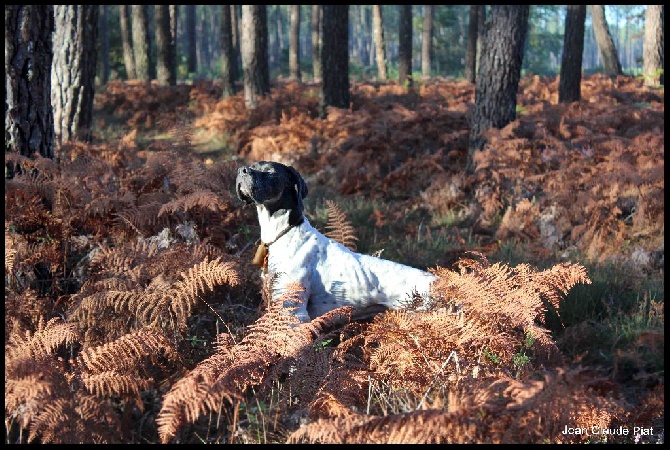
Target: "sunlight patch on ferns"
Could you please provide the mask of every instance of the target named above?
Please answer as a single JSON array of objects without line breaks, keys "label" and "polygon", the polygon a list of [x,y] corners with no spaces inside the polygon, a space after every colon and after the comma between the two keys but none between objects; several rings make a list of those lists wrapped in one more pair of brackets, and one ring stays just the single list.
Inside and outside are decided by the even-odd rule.
[{"label": "sunlight patch on ferns", "polygon": [[562,434],[566,424],[576,427],[607,427],[612,419],[622,411],[622,403],[596,394],[591,388],[597,386],[607,388],[607,382],[579,369],[568,371],[560,369],[546,373],[541,380],[519,381],[503,375],[493,380],[468,380],[454,392],[460,403],[454,410],[435,409],[417,410],[405,413],[382,416],[356,414],[319,419],[302,426],[288,437],[288,443],[316,442],[321,443],[472,443],[486,442],[495,443],[582,442],[589,436]]}]

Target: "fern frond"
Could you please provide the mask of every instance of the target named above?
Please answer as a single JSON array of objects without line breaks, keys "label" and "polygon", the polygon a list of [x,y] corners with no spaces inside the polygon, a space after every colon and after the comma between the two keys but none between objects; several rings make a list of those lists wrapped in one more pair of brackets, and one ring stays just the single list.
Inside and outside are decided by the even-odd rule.
[{"label": "fern frond", "polygon": [[18,254],[18,250],[10,248],[6,248],[5,251],[5,271],[8,273],[14,272],[13,271],[14,264],[16,257],[17,252]]},{"label": "fern frond", "polygon": [[145,327],[134,332],[124,335],[112,342],[93,348],[84,349],[77,358],[77,363],[82,368],[83,373],[98,374],[113,370],[125,373],[131,372],[137,369],[138,361],[148,356],[157,360],[159,356],[175,361],[179,360],[179,356],[162,332],[150,327]]},{"label": "fern frond", "polygon": [[157,420],[161,441],[165,443],[173,438],[184,423],[193,422],[205,412],[217,410],[222,403],[240,399],[249,387],[268,383],[268,377],[277,377],[282,371],[272,369],[279,364],[285,364],[284,368],[288,370],[289,366],[295,365],[302,350],[313,342],[313,333],[319,333],[329,320],[341,320],[341,313],[334,314],[311,327],[307,324],[299,325],[298,319],[285,309],[284,305],[304,289],[299,285],[289,285],[282,296],[272,301],[268,306],[268,311],[249,327],[249,331],[241,341],[234,346],[228,338],[220,345],[216,354],[200,363],[188,374],[176,383],[163,399],[163,406]]},{"label": "fern frond", "polygon": [[12,368],[6,376],[5,387],[5,411],[8,416],[16,417],[19,422],[19,426],[23,429],[27,428],[32,420],[38,413],[43,404],[45,399],[51,398],[55,387],[52,379],[45,379],[45,373],[29,373],[28,375],[16,377],[14,372],[23,372],[24,370]]},{"label": "fern frond", "polygon": [[153,230],[161,225],[165,221],[160,220],[160,216],[159,212],[162,208],[160,204],[154,202],[138,206],[131,206],[115,214],[119,222],[126,225],[131,229],[136,232],[138,236],[143,237],[148,233],[150,234]]},{"label": "fern frond", "polygon": [[[188,374],[173,385],[163,399],[161,410],[156,420],[160,441],[166,444],[173,438],[184,423],[194,423],[199,416],[207,410],[208,405],[212,404],[211,395],[213,387],[223,374],[233,366],[236,368],[240,367],[239,361],[220,354],[216,354],[201,362]],[[226,399],[230,401],[240,396],[236,388],[230,393],[221,389],[220,384],[216,392],[219,399]],[[263,369],[257,365],[256,370]]]},{"label": "fern frond", "polygon": [[147,380],[139,378],[135,375],[120,372],[116,370],[108,370],[103,372],[91,374],[82,374],[82,380],[85,387],[88,391],[97,396],[104,397],[131,395],[138,396],[142,390],[146,390],[150,387],[153,380]]},{"label": "fern frond", "polygon": [[436,409],[418,410],[405,413],[382,416],[352,414],[323,418],[302,426],[288,437],[288,443],[309,442],[332,443],[495,443],[582,442],[590,437],[582,435],[567,435],[563,433],[566,423],[571,423],[575,427],[608,427],[611,421],[621,410],[621,404],[614,400],[600,396],[589,388],[596,380],[585,381],[578,370],[569,372],[559,370],[545,374],[543,380],[523,382],[504,376],[494,380],[471,381],[454,394],[462,399],[459,406],[452,411]]},{"label": "fern frond", "polygon": [[171,127],[168,132],[172,145],[182,149],[190,149],[191,147],[194,134],[194,127],[191,125],[178,124]]},{"label": "fern frond", "polygon": [[79,304],[71,312],[70,317],[76,317],[82,326],[91,323],[89,319],[92,315],[100,314],[108,308],[113,309],[116,313],[123,312],[134,311],[142,294],[140,291],[123,291],[110,289],[109,290],[97,292],[92,295],[83,298]]},{"label": "fern frond", "polygon": [[[184,324],[190,315],[193,307],[202,293],[213,290],[217,286],[225,285],[234,286],[239,283],[239,278],[232,262],[222,262],[220,257],[210,261],[206,257],[203,262],[190,268],[187,273],[181,273],[182,279],[175,284],[168,296],[161,302],[157,311],[160,313],[161,307],[165,301],[169,301],[169,309],[176,322]],[[158,315],[154,314],[150,314],[151,322],[155,322],[158,318]]]},{"label": "fern frond", "polygon": [[41,436],[41,442],[46,443],[54,442],[55,439],[62,430],[63,425],[69,422],[73,415],[72,406],[69,399],[64,399],[60,398],[44,406],[44,408],[37,418],[33,421],[28,438],[29,443],[33,442],[39,436]]},{"label": "fern frond", "polygon": [[165,214],[171,214],[181,210],[187,212],[194,208],[199,207],[213,211],[225,210],[228,206],[227,203],[222,203],[217,195],[212,191],[205,189],[206,190],[201,190],[179,197],[172,201],[161,206],[158,212],[159,217]]},{"label": "fern frond", "polygon": [[60,318],[54,318],[45,323],[44,320],[40,320],[37,330],[33,333],[26,331],[23,337],[16,333],[12,333],[6,348],[6,362],[15,359],[32,359],[47,355],[54,353],[59,346],[74,342],[78,337],[73,324],[66,323],[62,323]]},{"label": "fern frond", "polygon": [[327,231],[324,235],[340,243],[351,250],[356,251],[357,247],[355,241],[359,239],[355,236],[355,230],[351,223],[347,218],[346,213],[342,211],[340,207],[332,200],[326,200],[328,219],[326,227]]},{"label": "fern frond", "polygon": [[80,391],[76,391],[64,398],[58,398],[49,402],[31,424],[28,442],[35,442],[39,439],[39,443],[74,444],[89,443],[121,443],[121,424],[111,405],[93,396],[85,394]]}]

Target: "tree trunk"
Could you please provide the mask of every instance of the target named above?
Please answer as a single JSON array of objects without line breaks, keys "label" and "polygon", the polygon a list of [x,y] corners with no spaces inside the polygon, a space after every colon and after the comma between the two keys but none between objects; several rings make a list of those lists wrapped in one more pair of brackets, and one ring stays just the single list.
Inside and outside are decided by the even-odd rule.
[{"label": "tree trunk", "polygon": [[[53,5],[5,5],[5,73],[6,81],[5,104],[5,153],[16,153],[28,157],[39,155],[49,158],[54,158],[54,132],[53,111],[51,105],[51,95],[52,33],[54,26]],[[16,172],[21,172],[20,166],[6,160],[6,178],[12,178]]]},{"label": "tree trunk", "polygon": [[174,62],[175,52],[171,35],[169,5],[155,5],[156,37],[157,67],[157,79],[159,84],[165,86],[174,86],[176,83],[176,75],[174,71],[175,66]]},{"label": "tree trunk", "polygon": [[369,50],[367,44],[368,41],[366,33],[366,25],[368,22],[367,18],[368,16],[368,5],[358,5],[359,13],[357,16],[358,27],[359,31],[357,35],[357,44],[359,51],[359,55],[360,61],[362,66],[366,67],[369,59]]},{"label": "tree trunk", "polygon": [[424,5],[424,17],[422,37],[422,75],[425,80],[431,77],[432,55],[433,20],[434,10],[434,5]]},{"label": "tree trunk", "polygon": [[93,102],[95,91],[96,45],[98,5],[54,5],[55,30],[53,37],[53,47],[54,51],[51,75],[51,101],[54,117],[54,129],[56,142],[59,146],[68,141],[90,141],[92,124]]},{"label": "tree trunk", "polygon": [[241,56],[240,37],[239,26],[241,14],[241,5],[231,5],[231,19],[232,37],[232,41],[234,56],[234,68],[233,72],[235,83],[240,79],[240,68],[242,67]]},{"label": "tree trunk", "polygon": [[130,9],[128,5],[119,5],[119,10],[120,26],[124,59],[124,63],[126,70],[126,79],[133,79],[137,78],[135,67],[133,47],[132,46],[132,40],[130,28]]},{"label": "tree trunk", "polygon": [[300,23],[300,5],[290,5],[290,25],[289,48],[289,62],[290,78],[297,81],[301,81],[300,60],[300,43],[299,39]]},{"label": "tree trunk", "polygon": [[173,71],[175,79],[175,85],[177,82],[177,77],[179,64],[178,49],[177,45],[178,45],[177,35],[178,13],[179,9],[178,5],[169,5],[170,21],[170,33],[171,43],[173,50],[173,66],[171,70]]},{"label": "tree trunk", "polygon": [[148,31],[148,18],[146,5],[131,5],[132,19],[132,33],[135,67],[137,78],[148,82],[151,80],[150,75],[150,68],[151,64],[150,55],[150,47]]},{"label": "tree trunk", "polygon": [[376,61],[378,74],[378,79],[385,82],[388,78],[385,45],[383,29],[383,23],[381,5],[373,5],[373,36],[375,44]]},{"label": "tree trunk", "polygon": [[281,10],[281,6],[277,4],[276,9],[276,15],[275,17],[276,21],[276,25],[277,41],[279,54],[281,54],[285,46],[284,41],[283,24],[283,20]]},{"label": "tree trunk", "polygon": [[196,43],[195,47],[196,51],[196,65],[197,69],[196,72],[207,73],[207,60],[206,53],[205,36],[208,34],[206,28],[206,20],[205,9],[208,5],[200,5],[199,8],[196,4],[196,12],[195,31]]},{"label": "tree trunk", "polygon": [[235,63],[236,59],[234,54],[232,20],[231,9],[229,5],[222,5],[221,37],[222,53],[221,59],[222,85],[222,97],[225,98],[235,95],[234,83],[235,81]]},{"label": "tree trunk", "polygon": [[605,74],[611,77],[615,77],[622,74],[621,66],[614,43],[607,24],[603,5],[590,5],[593,25],[597,44],[602,58]]},{"label": "tree trunk", "polygon": [[476,79],[475,102],[470,125],[468,164],[468,171],[472,172],[474,168],[473,160],[474,152],[482,149],[486,141],[484,134],[489,128],[501,128],[516,119],[516,103],[523,56],[524,46],[528,28],[529,5],[492,5],[491,20],[485,35],[480,62],[480,68]]},{"label": "tree trunk", "polygon": [[320,31],[321,25],[321,12],[322,10],[320,5],[312,5],[312,15],[311,19],[312,27],[312,52],[313,76],[315,81],[320,81],[322,77],[321,58],[321,35]]},{"label": "tree trunk", "polygon": [[480,5],[469,5],[469,13],[468,40],[465,59],[464,78],[471,83],[475,83],[477,55],[477,41],[478,35],[479,15]]},{"label": "tree trunk", "polygon": [[487,24],[486,17],[486,10],[485,5],[478,5],[478,19],[477,34],[478,32],[477,41],[477,45],[475,69],[475,77],[478,70],[479,72],[481,54],[482,50],[483,42]]},{"label": "tree trunk", "polygon": [[350,103],[349,80],[348,30],[349,26],[348,13],[349,5],[323,5],[323,37],[322,58],[323,80],[320,99],[320,116],[324,119],[327,115],[327,107],[332,106],[339,108],[348,108]]},{"label": "tree trunk", "polygon": [[645,21],[645,34],[643,48],[644,84],[648,86],[656,86],[664,84],[663,75],[664,53],[664,35],[663,24],[664,6],[660,5],[648,5],[646,10]]},{"label": "tree trunk", "polygon": [[243,69],[244,91],[245,105],[247,109],[255,109],[258,104],[258,98],[269,93],[269,77],[267,43],[267,18],[265,5],[242,5],[242,13],[241,48]]},{"label": "tree trunk", "polygon": [[371,68],[376,67],[376,55],[374,38],[373,17],[372,19],[374,6],[373,5],[369,5],[368,13],[366,17],[366,31],[367,35],[368,55],[368,59],[367,66]]},{"label": "tree trunk", "polygon": [[559,103],[568,103],[580,100],[581,96],[582,59],[584,43],[584,26],[586,14],[586,5],[567,5],[567,11],[565,25],[564,41],[559,84]]},{"label": "tree trunk", "polygon": [[398,62],[399,84],[408,88],[412,87],[412,5],[399,5],[399,35]]},{"label": "tree trunk", "polygon": [[282,70],[282,60],[283,50],[285,47],[284,43],[283,24],[281,5],[277,5],[273,8],[274,14],[273,19],[275,26],[271,29],[275,30],[271,37],[272,43],[271,41],[269,60],[271,68]]},{"label": "tree trunk", "polygon": [[187,72],[195,74],[197,71],[196,37],[196,5],[186,5],[186,33],[188,45],[187,62]]},{"label": "tree trunk", "polygon": [[110,74],[110,58],[109,51],[110,47],[109,42],[109,24],[108,5],[100,5],[99,19],[101,38],[101,56],[100,61],[101,65],[100,74],[100,82],[103,86],[107,84]]}]

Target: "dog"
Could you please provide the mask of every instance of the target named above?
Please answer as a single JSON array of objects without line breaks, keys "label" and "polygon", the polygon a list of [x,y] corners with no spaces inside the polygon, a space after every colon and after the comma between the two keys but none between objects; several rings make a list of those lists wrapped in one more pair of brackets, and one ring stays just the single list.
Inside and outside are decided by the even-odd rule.
[{"label": "dog", "polygon": [[436,278],[433,274],[388,260],[353,252],[343,245],[325,236],[313,227],[303,213],[304,206],[303,202],[309,190],[300,173],[292,167],[277,162],[261,161],[248,166],[239,167],[236,179],[236,194],[242,202],[255,205],[260,226],[260,243],[254,262],[264,267],[265,276],[276,275],[271,298],[275,299],[283,294],[290,283],[299,283],[304,288],[296,300],[283,304],[302,322],[307,322],[336,308],[349,305],[360,311],[366,309],[377,312],[387,309],[400,309],[406,306],[415,292],[428,299],[431,284]]}]

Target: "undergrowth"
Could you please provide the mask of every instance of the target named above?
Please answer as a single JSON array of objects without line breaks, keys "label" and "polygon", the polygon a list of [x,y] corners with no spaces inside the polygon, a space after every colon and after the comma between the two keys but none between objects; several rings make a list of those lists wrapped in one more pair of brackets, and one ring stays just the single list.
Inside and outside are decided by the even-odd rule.
[{"label": "undergrowth", "polygon": [[[318,119],[318,98],[312,85],[279,83],[255,111],[245,111],[241,94],[220,101],[218,86],[207,82],[173,88],[114,82],[97,94],[95,143],[65,145],[56,161],[5,155],[23,171],[5,182],[5,442],[10,443],[274,443],[278,442],[407,443],[664,442],[663,90],[644,88],[638,79],[591,76],[584,79],[582,102],[557,106],[557,79],[526,76],[520,86],[521,117],[510,125],[489,135],[489,145],[477,155],[474,175],[464,175],[472,85],[459,81],[430,80],[408,93],[396,84],[352,83],[352,110],[331,110],[325,120]],[[255,212],[236,201],[232,185],[240,162],[274,159],[298,167],[310,186],[305,212],[318,229],[352,248],[431,271],[438,277],[429,298],[413,297],[407,310],[382,312],[370,320],[352,320],[356,312],[346,306],[302,325],[271,296],[249,260],[259,231]],[[565,428],[629,429],[629,435],[565,434]],[[302,287],[297,285],[283,295],[295,295]]]}]

